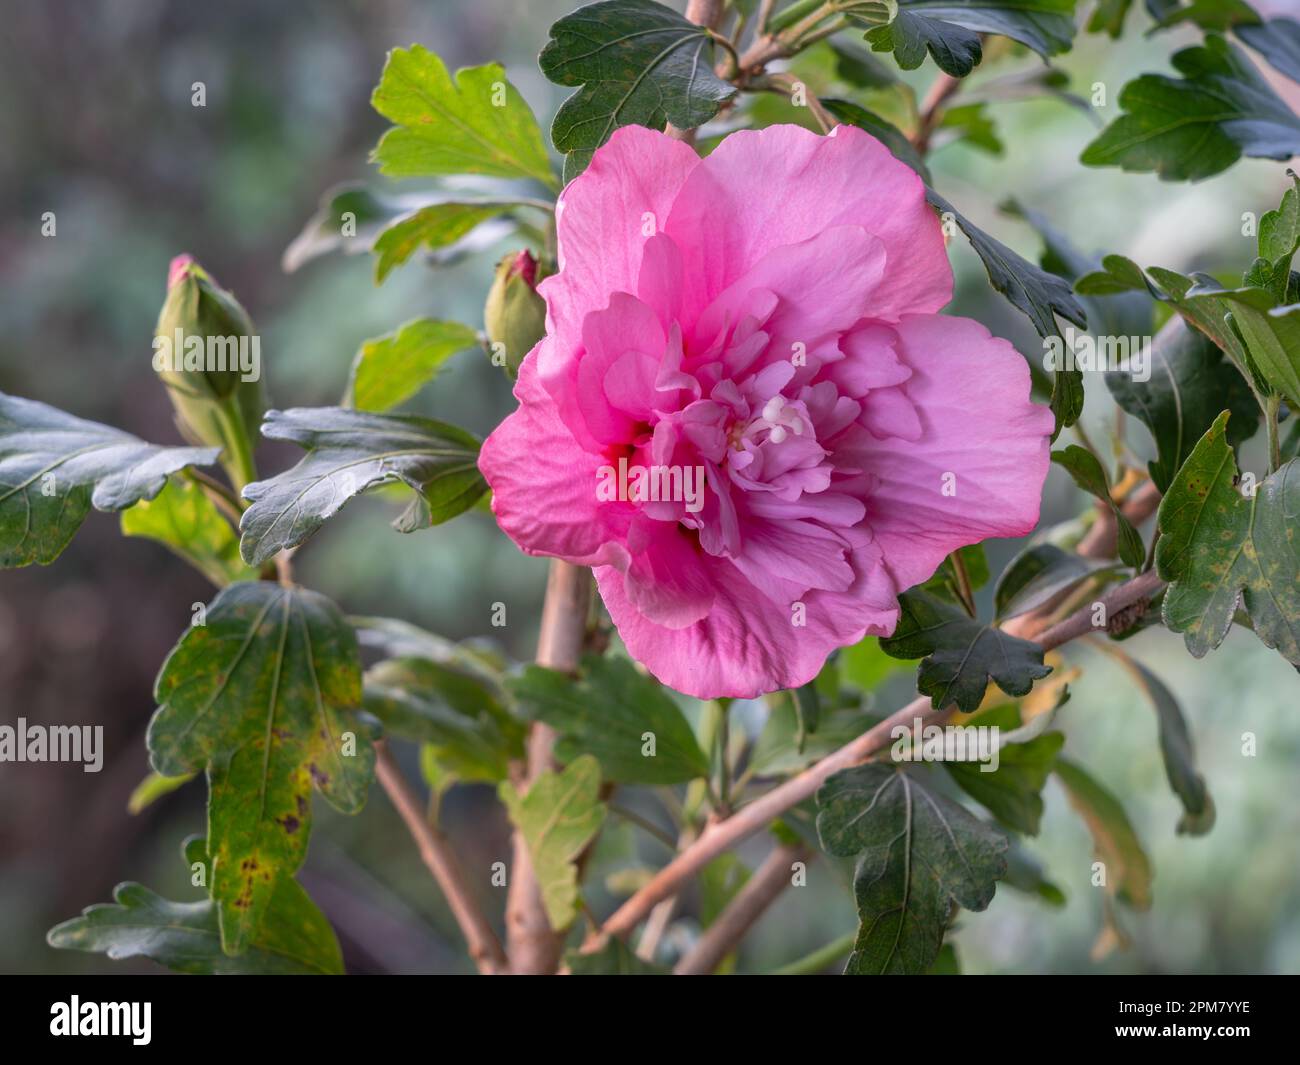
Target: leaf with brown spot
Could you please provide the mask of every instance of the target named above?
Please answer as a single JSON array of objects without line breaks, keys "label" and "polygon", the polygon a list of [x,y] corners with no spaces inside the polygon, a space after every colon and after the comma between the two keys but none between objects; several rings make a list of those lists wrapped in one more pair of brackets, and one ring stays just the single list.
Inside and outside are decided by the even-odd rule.
[{"label": "leaf with brown spot", "polygon": [[206,768],[209,785],[208,834],[213,861],[209,889],[219,908],[223,949],[236,955],[255,940],[280,881],[292,877],[304,859],[310,830],[310,795],[314,785],[338,810],[355,813],[363,805],[373,772],[373,753],[366,728],[352,715],[361,697],[360,664],[355,633],[334,603],[316,593],[266,582],[243,582],[228,587],[208,606],[206,624],[192,627],[166,660],[156,686],[157,711],[148,730],[151,761],[157,771],[171,776]]},{"label": "leaf with brown spot", "polygon": [[1239,605],[1244,607],[1258,636],[1267,646],[1276,648],[1294,665],[1300,666],[1300,545],[1294,533],[1300,518],[1300,460],[1293,459],[1258,484],[1251,498],[1243,497],[1235,458],[1225,436],[1229,413],[1224,411],[1198,443],[1172,483],[1160,506],[1156,565],[1160,576],[1171,583],[1163,602],[1163,619],[1172,631],[1184,633],[1188,650],[1198,658],[1221,644]]}]

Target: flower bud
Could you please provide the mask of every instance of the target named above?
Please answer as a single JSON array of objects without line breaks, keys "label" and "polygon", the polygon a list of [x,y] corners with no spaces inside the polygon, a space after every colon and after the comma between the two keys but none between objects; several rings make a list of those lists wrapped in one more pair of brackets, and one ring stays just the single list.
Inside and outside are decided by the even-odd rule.
[{"label": "flower bud", "polygon": [[251,452],[265,404],[259,337],[254,332],[250,318],[233,296],[214,282],[204,269],[189,255],[173,258],[169,270],[167,294],[155,329],[153,367],[167,386],[182,436],[201,445],[223,447],[223,461],[238,489],[252,477]]},{"label": "flower bud", "polygon": [[523,359],[545,334],[546,305],[535,289],[540,279],[538,262],[529,250],[523,250],[507,256],[498,264],[494,280],[488,295],[484,311],[485,331],[491,346],[494,363],[505,367],[511,378],[515,376]]}]

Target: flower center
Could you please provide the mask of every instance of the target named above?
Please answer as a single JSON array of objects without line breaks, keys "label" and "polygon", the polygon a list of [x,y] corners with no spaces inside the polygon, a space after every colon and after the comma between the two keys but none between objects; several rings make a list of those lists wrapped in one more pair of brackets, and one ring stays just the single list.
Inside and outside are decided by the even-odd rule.
[{"label": "flower center", "polygon": [[803,435],[806,425],[804,416],[792,406],[787,405],[784,396],[775,395],[766,402],[759,416],[746,423],[735,422],[728,434],[729,442],[733,449],[740,449],[746,440],[754,439],[754,443],[762,443],[756,437],[763,432],[767,432],[767,441],[776,444],[783,442],[791,432],[798,437]]}]

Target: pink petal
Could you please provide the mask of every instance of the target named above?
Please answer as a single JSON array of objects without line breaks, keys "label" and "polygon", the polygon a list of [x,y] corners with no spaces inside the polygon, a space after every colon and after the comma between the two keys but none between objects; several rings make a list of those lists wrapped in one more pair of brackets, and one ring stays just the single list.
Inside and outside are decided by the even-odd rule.
[{"label": "pink petal", "polygon": [[839,225],[859,226],[882,241],[886,254],[886,276],[873,295],[871,317],[892,322],[905,313],[935,313],[952,298],[952,276],[938,219],[925,201],[923,181],[909,167],[897,161],[879,141],[855,127],[840,126],[824,137],[790,124],[731,134],[685,178],[665,228],[682,250],[687,289],[705,302],[724,290],[778,246],[801,243]]},{"label": "pink petal", "polygon": [[863,433],[836,460],[865,470],[873,485],[868,494],[866,519],[884,552],[885,564],[901,591],[929,578],[948,553],[991,537],[1018,537],[1028,534],[1038,522],[1041,492],[1049,462],[1049,439],[1054,423],[1051,411],[1030,401],[1030,375],[1027,363],[1009,342],[993,336],[975,320],[946,316],[906,317],[897,327],[900,357],[914,372],[900,388],[920,416],[921,437],[911,442]]},{"label": "pink petal", "polygon": [[626,559],[626,552],[618,542],[633,514],[630,505],[597,502],[598,469],[610,460],[582,448],[559,417],[554,401],[541,386],[537,376],[538,349],[534,349],[521,365],[514,392],[521,405],[483,442],[478,465],[493,492],[492,508],[500,526],[522,550],[529,554],[554,556],[582,565],[602,565]]}]

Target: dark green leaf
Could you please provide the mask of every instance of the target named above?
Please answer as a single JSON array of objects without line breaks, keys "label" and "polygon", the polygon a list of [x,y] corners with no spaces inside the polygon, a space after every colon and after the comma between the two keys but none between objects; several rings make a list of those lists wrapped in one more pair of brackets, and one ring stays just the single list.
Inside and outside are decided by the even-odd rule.
[{"label": "dark green leaf", "polygon": [[241,553],[249,564],[261,564],[281,550],[301,544],[353,497],[377,485],[402,482],[418,495],[393,525],[404,533],[451,519],[471,506],[487,488],[477,468],[479,441],[469,433],[447,423],[409,415],[384,415],[339,408],[299,408],[268,412],[262,431],[267,438],[293,441],[309,451],[293,469],[245,487],[243,496],[251,502],[241,521]]},{"label": "dark green leaf", "polygon": [[988,810],[1002,824],[1018,832],[1034,835],[1038,833],[1043,810],[1041,792],[1052,769],[1064,738],[1060,732],[1045,732],[1024,742],[1005,742],[1006,736],[1019,726],[1019,710],[1014,704],[998,709],[1002,716],[982,712],[974,722],[981,726],[997,726],[1000,730],[996,769],[988,770],[989,763],[974,761],[944,761],[944,767],[963,790]]},{"label": "dark green leaf", "polygon": [[830,777],[817,793],[817,829],[823,848],[833,856],[858,856],[854,885],[860,924],[858,938],[845,970],[849,974],[926,973],[939,954],[953,902],[975,912],[985,909],[993,897],[997,880],[1005,874],[1008,841],[1003,834],[946,797],[928,789],[909,774],[884,764],[866,764],[842,771]]},{"label": "dark green leaf", "polygon": [[982,59],[982,47],[978,33],[957,24],[910,10],[909,6],[900,6],[898,14],[890,24],[868,30],[866,38],[875,52],[892,52],[898,65],[905,70],[917,69],[924,60],[927,50],[941,70],[954,77],[966,77]]},{"label": "dark green leaf", "polygon": [[899,13],[891,24],[868,31],[867,37],[876,51],[892,50],[900,66],[907,70],[919,66],[927,49],[939,67],[951,76],[964,77],[982,60],[979,33],[1007,36],[1037,51],[1044,58],[1070,49],[1075,31],[1073,19],[1075,0],[899,0]]},{"label": "dark green leaf", "polygon": [[1045,605],[1090,577],[1116,572],[1118,565],[1105,560],[1087,559],[1074,552],[1067,552],[1051,544],[1039,544],[1025,549],[1010,562],[999,578],[995,591],[995,611],[1000,620],[1016,617]]},{"label": "dark green leaf", "polygon": [[404,402],[435,377],[445,362],[454,354],[477,343],[476,331],[459,323],[420,318],[403,324],[396,332],[364,342],[353,364],[349,389],[350,405],[360,410],[383,412]]},{"label": "dark green leaf", "polygon": [[244,580],[257,579],[257,572],[244,565],[240,557],[238,539],[234,530],[202,487],[189,479],[172,476],[159,494],[151,500],[142,500],[121,514],[120,525],[123,535],[145,537],[161,543],[194,566],[218,587]]},{"label": "dark green leaf", "polygon": [[599,831],[607,810],[599,800],[600,769],[595,757],[584,755],[571,762],[561,774],[548,770],[539,775],[522,797],[513,783],[507,781],[500,784],[499,793],[512,822],[524,838],[551,927],[561,930],[567,928],[576,914],[579,898],[576,860]]},{"label": "dark green leaf", "polygon": [[152,765],[158,772],[172,776],[207,768],[210,792],[208,832],[213,854],[210,890],[221,911],[222,944],[229,954],[239,953],[256,941],[278,884],[294,875],[305,856],[311,821],[312,787],[343,812],[356,812],[364,803],[373,771],[373,749],[353,712],[362,696],[359,657],[354,631],[333,603],[312,591],[265,582],[246,582],[226,587],[208,607],[202,624],[192,625],[163,665],[154,693],[159,706],[149,726],[148,741]]},{"label": "dark green leaf", "polygon": [[[278,880],[268,904],[266,921],[245,951],[235,958],[222,952],[217,907],[210,898],[192,902],[172,902],[136,883],[122,883],[113,890],[114,903],[93,905],[84,910],[81,916],[59,924],[46,935],[51,947],[103,953],[112,961],[144,956],[175,972],[190,974],[255,974],[332,975],[344,973],[339,944],[329,923],[295,879]],[[198,839],[186,847],[186,862],[208,863],[203,841]]]},{"label": "dark green leaf", "polygon": [[1254,435],[1260,412],[1246,381],[1231,363],[1225,362],[1219,349],[1200,332],[1183,325],[1166,326],[1151,347],[1150,379],[1142,383],[1129,374],[1107,374],[1107,385],[1120,407],[1147,425],[1155,441],[1158,456],[1148,466],[1152,481],[1163,494],[1167,488],[1196,443],[1226,405],[1232,410],[1233,442]]},{"label": "dark green leaf", "polygon": [[1043,651],[1037,644],[1014,637],[970,618],[960,608],[922,591],[912,590],[900,597],[901,616],[893,636],[879,641],[882,649],[896,658],[923,658],[918,671],[918,692],[930,696],[936,709],[952,704],[966,712],[972,712],[981,704],[990,679],[1011,696],[1027,695],[1034,682],[1052,671],[1043,664]]},{"label": "dark green leaf", "polygon": [[495,63],[458,70],[454,81],[440,57],[418,44],[407,49],[397,48],[389,53],[380,82],[372,96],[372,107],[395,125],[383,135],[373,154],[383,173],[392,177],[421,177],[454,174],[479,174],[507,178],[531,178],[552,186],[556,184],[537,122],[526,102],[506,78],[503,68]]},{"label": "dark green leaf", "polygon": [[1246,57],[1219,36],[1209,35],[1203,45],[1182,50],[1171,58],[1182,79],[1148,73],[1125,85],[1118,100],[1124,113],[1084,150],[1081,161],[1090,166],[1118,166],[1131,171],[1155,171],[1165,180],[1198,180],[1229,168],[1242,155],[1282,160],[1300,153],[1300,120],[1273,91]]},{"label": "dark green leaf", "polygon": [[1140,568],[1146,559],[1146,549],[1141,536],[1124,515],[1112,497],[1106,473],[1097,457],[1090,451],[1078,445],[1069,445],[1065,449],[1052,452],[1051,457],[1052,461],[1066,470],[1079,488],[1091,494],[1110,508],[1117,524],[1119,557],[1129,567]]},{"label": "dark green leaf", "polygon": [[680,129],[696,128],[710,119],[737,90],[713,73],[714,47],[708,32],[671,9],[650,0],[603,0],[583,7],[557,21],[550,29],[551,38],[538,59],[543,74],[554,83],[583,87],[561,105],[551,130],[556,149],[566,153],[565,180],[569,180],[587,166],[592,154],[618,128],[632,123],[662,130],[668,122]]},{"label": "dark green leaf", "polygon": [[1066,790],[1069,801],[1085,822],[1093,839],[1096,857],[1104,864],[1106,892],[1141,911],[1150,908],[1152,871],[1149,860],[1123,808],[1115,797],[1081,768],[1059,757],[1054,770]]},{"label": "dark green leaf", "polygon": [[1297,517],[1300,512],[1300,460],[1292,460],[1258,484],[1250,498],[1244,498],[1237,484],[1237,465],[1225,435],[1229,414],[1225,410],[1198,443],[1163,498],[1158,516],[1161,537],[1157,544],[1156,565],[1160,576],[1170,583],[1164,599],[1163,618],[1170,630],[1183,633],[1188,650],[1198,659],[1221,643],[1240,604],[1246,609],[1257,635],[1268,647],[1276,647],[1293,665],[1300,665],[1300,546]]},{"label": "dark green leaf", "polygon": [[49,405],[0,393],[0,568],[50,563],[64,550],[92,507],[104,511],[121,511],[160,494],[169,475],[189,465],[211,465],[219,456],[218,448],[166,447],[149,444],[125,432],[74,417]]},{"label": "dark green leaf", "polygon": [[425,658],[395,658],[378,663],[365,673],[363,707],[385,724],[387,732],[431,746],[440,765],[459,780],[497,782],[506,778],[509,761],[523,757],[523,731],[501,704],[493,687],[475,674]]},{"label": "dark green leaf", "polygon": [[525,716],[548,723],[561,734],[556,753],[565,762],[585,753],[597,757],[604,778],[621,783],[668,785],[708,776],[709,764],[681,710],[657,681],[639,672],[631,662],[622,658],[587,656],[579,678],[538,666],[530,666],[506,684]]}]

